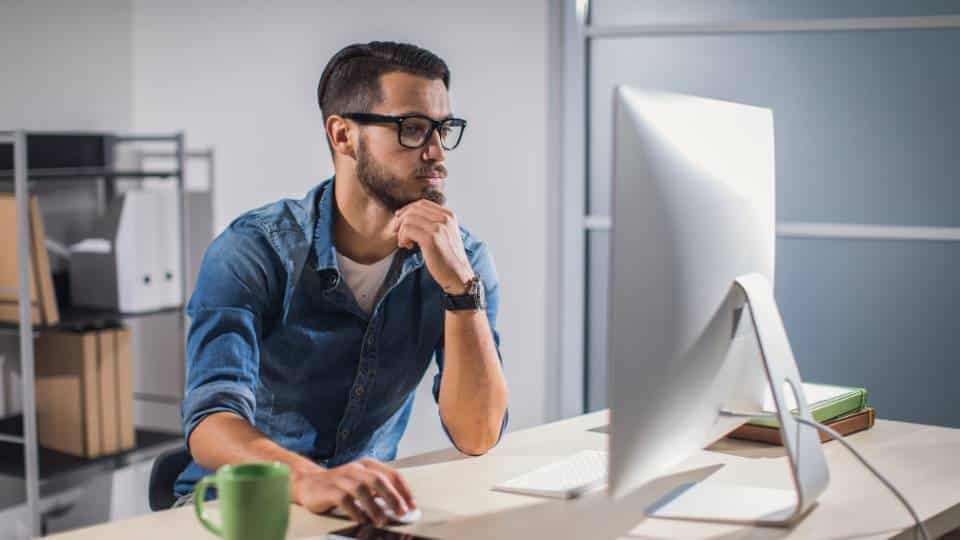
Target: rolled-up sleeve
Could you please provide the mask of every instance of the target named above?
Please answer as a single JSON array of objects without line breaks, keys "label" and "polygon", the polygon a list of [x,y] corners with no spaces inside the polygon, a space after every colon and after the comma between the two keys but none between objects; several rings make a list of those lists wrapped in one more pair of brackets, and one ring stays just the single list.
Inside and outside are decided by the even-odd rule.
[{"label": "rolled-up sleeve", "polygon": [[[501,365],[504,362],[500,349],[500,337],[496,324],[499,305],[499,281],[492,256],[485,243],[479,242],[469,254],[470,261],[474,271],[483,283],[486,299],[486,314]],[[444,345],[442,338],[434,353],[439,373],[434,378],[432,391],[435,402],[439,403],[439,398],[444,362]],[[500,440],[508,424],[509,418],[509,408],[504,413],[497,443]],[[447,428],[444,424],[441,416],[441,425],[446,435],[452,444],[456,445]]]},{"label": "rolled-up sleeve", "polygon": [[227,410],[241,416],[253,425],[256,408],[255,390],[258,383],[260,359],[259,343],[265,324],[273,312],[280,279],[276,255],[265,233],[255,226],[234,223],[212,243],[205,253],[198,276],[196,288],[187,307],[190,322],[186,350],[187,373],[184,398],[181,408],[185,440],[189,443],[190,434],[208,414]]}]

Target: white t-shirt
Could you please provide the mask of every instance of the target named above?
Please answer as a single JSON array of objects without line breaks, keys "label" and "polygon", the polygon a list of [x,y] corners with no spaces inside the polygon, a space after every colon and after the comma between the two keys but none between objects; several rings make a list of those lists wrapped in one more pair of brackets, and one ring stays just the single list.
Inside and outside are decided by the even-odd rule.
[{"label": "white t-shirt", "polygon": [[377,295],[395,258],[396,250],[388,256],[381,260],[369,265],[360,264],[337,252],[337,258],[343,278],[353,294],[357,302],[364,312],[368,314],[372,312]]}]

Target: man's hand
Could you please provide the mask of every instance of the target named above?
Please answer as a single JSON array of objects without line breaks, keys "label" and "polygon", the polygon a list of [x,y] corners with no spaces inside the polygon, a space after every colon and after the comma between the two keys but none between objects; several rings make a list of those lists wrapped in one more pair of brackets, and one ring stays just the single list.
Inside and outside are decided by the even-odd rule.
[{"label": "man's hand", "polygon": [[456,216],[450,209],[428,200],[421,199],[398,210],[395,216],[395,230],[398,234],[398,246],[410,250],[416,243],[420,246],[427,268],[431,275],[444,291],[450,294],[464,294],[466,282],[473,276],[473,270],[465,253]]},{"label": "man's hand", "polygon": [[381,497],[395,514],[402,515],[416,508],[411,491],[407,483],[396,470],[380,462],[370,458],[365,458],[358,461],[330,469],[317,469],[295,474],[292,480],[292,501],[315,513],[324,513],[335,507],[339,507],[354,520],[362,523],[370,521],[381,527],[387,524],[387,517],[379,505],[374,502],[374,497]]}]

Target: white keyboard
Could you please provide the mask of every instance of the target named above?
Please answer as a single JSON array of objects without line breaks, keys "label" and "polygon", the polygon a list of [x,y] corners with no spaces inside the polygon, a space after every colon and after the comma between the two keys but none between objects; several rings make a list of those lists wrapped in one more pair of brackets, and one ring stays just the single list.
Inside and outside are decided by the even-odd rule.
[{"label": "white keyboard", "polygon": [[527,495],[566,499],[577,497],[586,492],[605,485],[607,480],[607,453],[602,451],[584,450],[519,476],[493,487],[494,490]]}]

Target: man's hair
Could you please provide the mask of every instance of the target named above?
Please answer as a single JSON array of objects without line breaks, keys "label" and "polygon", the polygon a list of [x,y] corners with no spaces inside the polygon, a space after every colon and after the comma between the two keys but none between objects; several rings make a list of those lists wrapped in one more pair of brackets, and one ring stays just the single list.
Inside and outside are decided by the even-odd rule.
[{"label": "man's hair", "polygon": [[379,78],[387,73],[401,72],[433,79],[441,79],[445,87],[449,89],[450,72],[445,62],[432,52],[411,44],[375,41],[364,44],[353,44],[342,49],[333,56],[324,69],[317,88],[317,97],[325,125],[329,116],[349,112],[370,112],[371,108],[383,99]]}]

